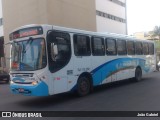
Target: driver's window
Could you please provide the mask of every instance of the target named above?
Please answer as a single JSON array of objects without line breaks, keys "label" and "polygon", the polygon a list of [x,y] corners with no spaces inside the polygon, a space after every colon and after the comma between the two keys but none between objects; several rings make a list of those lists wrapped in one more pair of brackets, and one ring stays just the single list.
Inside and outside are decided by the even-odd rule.
[{"label": "driver's window", "polygon": [[[51,31],[53,32],[49,32],[47,39],[48,43],[48,54],[49,64],[49,68],[51,72],[56,72],[58,70],[63,68],[69,61],[71,57],[71,50],[70,35],[68,33],[64,32],[56,31]],[[57,53],[55,53],[53,47],[54,49],[54,45],[55,47],[56,45]]]}]

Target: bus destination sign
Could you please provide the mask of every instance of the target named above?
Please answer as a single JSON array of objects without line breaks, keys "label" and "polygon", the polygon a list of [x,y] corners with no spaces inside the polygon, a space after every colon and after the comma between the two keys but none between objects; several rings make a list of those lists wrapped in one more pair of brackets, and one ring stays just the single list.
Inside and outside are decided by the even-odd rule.
[{"label": "bus destination sign", "polygon": [[10,40],[12,40],[16,39],[30,36],[39,35],[43,34],[43,30],[42,27],[29,27],[31,28],[26,28],[15,31],[14,32],[10,34]]}]

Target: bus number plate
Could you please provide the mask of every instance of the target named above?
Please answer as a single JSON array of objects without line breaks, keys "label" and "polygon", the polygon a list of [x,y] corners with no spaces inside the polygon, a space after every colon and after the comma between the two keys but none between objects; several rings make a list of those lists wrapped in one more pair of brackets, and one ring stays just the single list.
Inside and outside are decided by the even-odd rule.
[{"label": "bus number plate", "polygon": [[20,92],[24,92],[24,89],[23,88],[19,88],[18,91]]}]

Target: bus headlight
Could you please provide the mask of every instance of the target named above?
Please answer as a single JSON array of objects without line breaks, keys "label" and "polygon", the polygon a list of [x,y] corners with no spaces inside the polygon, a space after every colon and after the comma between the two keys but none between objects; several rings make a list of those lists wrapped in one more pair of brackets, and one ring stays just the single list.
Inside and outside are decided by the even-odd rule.
[{"label": "bus headlight", "polygon": [[38,81],[34,81],[33,83],[32,81],[32,85],[37,85],[38,83]]},{"label": "bus headlight", "polygon": [[10,84],[14,84],[14,83],[11,79]]}]

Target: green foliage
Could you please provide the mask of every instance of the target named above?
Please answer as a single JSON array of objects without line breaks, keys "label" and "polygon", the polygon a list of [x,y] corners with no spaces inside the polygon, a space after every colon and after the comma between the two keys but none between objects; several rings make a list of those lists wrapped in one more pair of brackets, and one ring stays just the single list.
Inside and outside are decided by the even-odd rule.
[{"label": "green foliage", "polygon": [[152,36],[156,37],[157,35],[160,41],[160,26],[155,26],[155,27],[152,33]]},{"label": "green foliage", "polygon": [[155,45],[157,50],[160,50],[160,41],[158,40],[159,41],[155,41]]},{"label": "green foliage", "polygon": [[156,48],[160,48],[160,41],[155,41],[155,44]]}]

